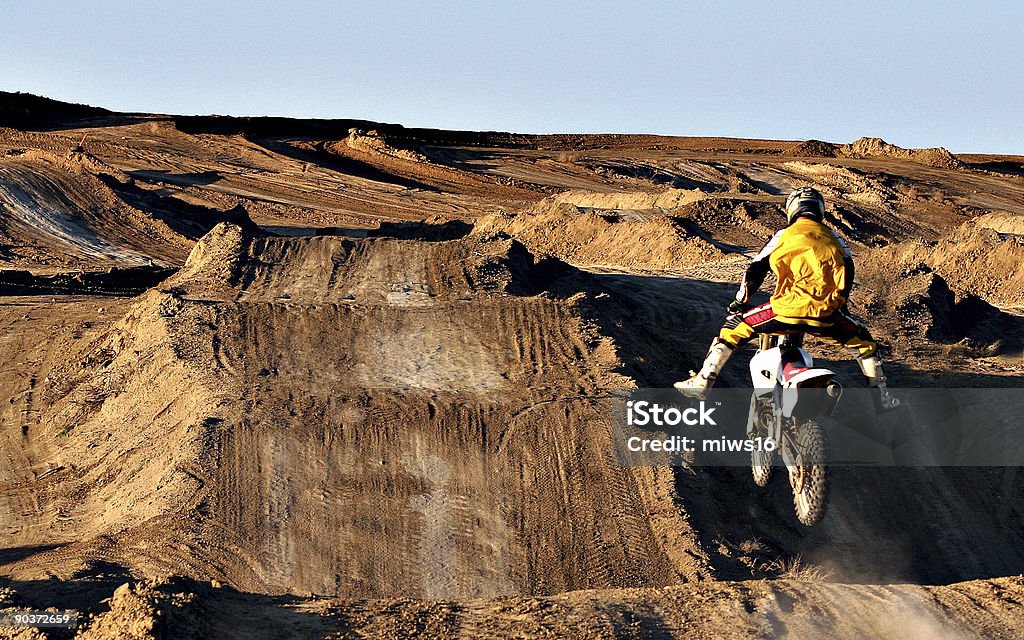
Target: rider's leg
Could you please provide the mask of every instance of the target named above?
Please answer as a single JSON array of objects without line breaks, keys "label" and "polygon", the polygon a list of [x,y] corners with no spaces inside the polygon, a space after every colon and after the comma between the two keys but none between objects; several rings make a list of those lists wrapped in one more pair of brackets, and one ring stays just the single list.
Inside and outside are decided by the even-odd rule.
[{"label": "rider's leg", "polygon": [[835,322],[821,334],[834,340],[846,348],[855,356],[869,387],[879,390],[874,398],[879,409],[890,409],[899,405],[899,401],[890,394],[887,388],[887,381],[882,364],[877,352],[879,346],[865,326],[860,323],[845,311],[841,309],[835,313]]},{"label": "rider's leg", "polygon": [[704,398],[735,349],[735,345],[729,343],[719,336],[714,338],[699,373],[691,370],[689,379],[674,383],[674,387],[685,395],[698,398]]},{"label": "rider's leg", "polygon": [[742,315],[731,316],[727,319],[718,336],[713,341],[699,372],[692,371],[689,379],[677,382],[673,386],[685,395],[700,398],[705,397],[734,350],[753,336],[757,331],[751,322],[762,324],[773,316],[769,305],[765,304],[750,310]]}]

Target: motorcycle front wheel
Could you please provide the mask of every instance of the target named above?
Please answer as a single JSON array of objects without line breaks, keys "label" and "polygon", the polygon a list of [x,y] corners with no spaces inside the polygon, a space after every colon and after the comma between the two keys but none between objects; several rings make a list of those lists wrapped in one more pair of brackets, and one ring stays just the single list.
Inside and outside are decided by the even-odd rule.
[{"label": "motorcycle front wheel", "polygon": [[[751,426],[747,429],[753,433],[748,435],[751,439],[755,435],[762,437],[761,443],[770,433],[769,423],[774,419],[770,403],[758,399],[757,394],[751,396],[751,404],[749,418]],[[757,486],[764,487],[768,485],[772,479],[774,470],[773,463],[774,451],[767,451],[762,448],[755,447],[751,452],[751,466],[753,479]]]},{"label": "motorcycle front wheel", "polygon": [[752,474],[754,481],[757,486],[764,487],[768,485],[772,478],[774,469],[773,464],[773,452],[759,450],[755,447],[751,453],[751,458]]},{"label": "motorcycle front wheel", "polygon": [[799,426],[796,434],[795,443],[797,458],[794,465],[789,468],[789,479],[793,491],[795,512],[800,523],[806,526],[813,526],[819,523],[825,516],[828,504],[829,479],[825,462],[825,438],[821,425],[814,421],[806,421]]}]

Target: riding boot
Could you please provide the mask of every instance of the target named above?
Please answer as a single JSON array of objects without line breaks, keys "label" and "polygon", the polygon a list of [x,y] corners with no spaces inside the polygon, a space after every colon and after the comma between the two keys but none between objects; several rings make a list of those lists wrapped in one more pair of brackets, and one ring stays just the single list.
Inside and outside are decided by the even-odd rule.
[{"label": "riding boot", "polygon": [[866,379],[868,386],[874,390],[872,396],[876,410],[880,412],[896,408],[901,402],[888,391],[886,383],[887,379],[884,373],[881,360],[876,354],[865,357],[859,357],[857,360],[862,372]]},{"label": "riding boot", "polygon": [[733,347],[717,336],[713,341],[700,372],[691,371],[689,379],[675,383],[674,388],[687,396],[701,399],[706,398],[708,392],[733,352]]}]

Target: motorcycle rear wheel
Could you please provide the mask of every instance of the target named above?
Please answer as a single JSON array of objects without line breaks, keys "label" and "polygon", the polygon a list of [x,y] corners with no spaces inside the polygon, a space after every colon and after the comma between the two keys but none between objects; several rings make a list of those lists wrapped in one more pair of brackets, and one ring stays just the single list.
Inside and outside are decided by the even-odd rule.
[{"label": "motorcycle rear wheel", "polygon": [[794,506],[797,517],[801,524],[809,527],[818,524],[825,516],[828,505],[829,477],[825,463],[825,439],[822,427],[816,421],[806,421],[799,426],[796,436],[796,446],[798,453],[797,465],[789,470],[790,482],[794,496]]}]

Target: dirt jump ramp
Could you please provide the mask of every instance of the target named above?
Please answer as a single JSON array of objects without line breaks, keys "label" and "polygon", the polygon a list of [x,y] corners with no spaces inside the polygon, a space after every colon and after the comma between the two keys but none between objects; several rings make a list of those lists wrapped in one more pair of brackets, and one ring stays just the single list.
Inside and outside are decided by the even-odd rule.
[{"label": "dirt jump ramp", "polygon": [[533,256],[508,237],[473,237],[434,243],[387,239],[257,237],[224,223],[201,240],[179,274],[140,297],[126,317],[45,382],[48,403],[26,447],[27,462],[61,469],[45,478],[5,477],[0,512],[15,523],[19,548],[48,545],[4,567],[13,578],[34,579],[50,570],[63,580],[101,561],[139,575],[175,574],[224,581],[241,590],[270,594],[309,593],[356,597],[466,598],[509,594],[544,595],[575,589],[659,586],[700,579],[708,570],[699,545],[675,503],[671,469],[621,469],[612,465],[607,421],[601,419],[609,390],[634,384],[619,373],[615,346],[588,314],[586,276],[569,267],[537,269]]}]

